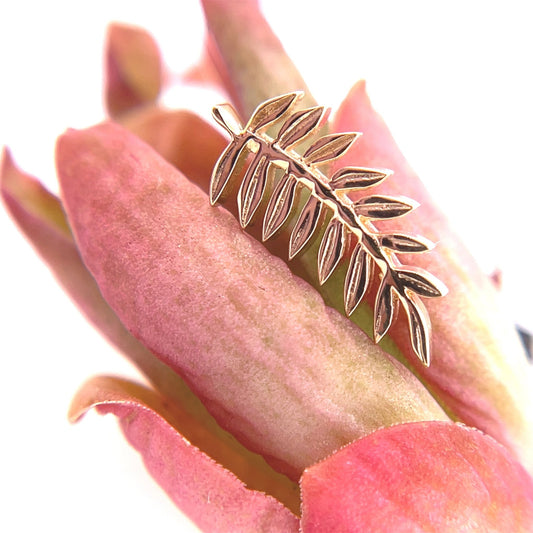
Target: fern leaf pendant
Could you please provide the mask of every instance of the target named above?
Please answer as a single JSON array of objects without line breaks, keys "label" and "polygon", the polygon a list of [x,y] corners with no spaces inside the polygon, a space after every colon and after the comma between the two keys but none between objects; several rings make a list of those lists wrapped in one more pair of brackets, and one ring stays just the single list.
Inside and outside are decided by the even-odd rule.
[{"label": "fern leaf pendant", "polygon": [[[447,288],[430,273],[419,268],[403,266],[395,254],[422,253],[432,249],[434,244],[422,237],[398,232],[379,233],[372,224],[371,220],[386,220],[404,216],[418,205],[408,198],[370,195],[353,202],[345,193],[370,188],[382,182],[393,173],[387,170],[352,167],[342,168],[329,178],[318,167],[342,156],[359,137],[361,133],[340,133],[318,137],[301,157],[291,149],[315,133],[326,116],[324,108],[315,107],[298,111],[292,109],[304,93],[294,92],[273,98],[259,105],[244,127],[232,107],[226,103],[212,109],[215,120],[228,131],[232,139],[214,168],[210,188],[210,201],[213,206],[237,188],[238,218],[243,229],[262,213],[262,241],[270,239],[289,221],[302,191],[307,190],[305,205],[294,216],[296,220],[289,239],[289,260],[304,251],[316,235],[322,235],[317,260],[318,282],[323,285],[343,262],[347,262],[343,298],[345,315],[350,316],[367,294],[372,279],[378,274],[379,286],[374,304],[374,340],[378,343],[392,325],[400,305],[406,314],[413,352],[426,367],[430,364],[431,325],[428,313],[420,297],[439,297],[446,294]],[[264,131],[280,123],[277,136],[273,138]],[[283,169],[272,183],[275,168]],[[318,231],[326,219],[326,231]]]}]

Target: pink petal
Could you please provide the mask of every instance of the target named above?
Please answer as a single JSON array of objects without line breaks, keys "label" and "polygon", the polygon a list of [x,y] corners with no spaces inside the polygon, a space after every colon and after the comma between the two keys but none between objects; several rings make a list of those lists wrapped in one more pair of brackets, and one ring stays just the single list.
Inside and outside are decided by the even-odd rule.
[{"label": "pink petal", "polygon": [[110,25],[108,31],[106,51],[106,78],[105,95],[107,107],[110,116],[116,116],[122,114],[131,109],[144,104],[154,102],[157,98],[161,89],[162,81],[162,63],[159,48],[151,35],[144,29],[115,23]]},{"label": "pink petal", "polygon": [[246,532],[263,530],[266,526],[270,532],[298,532],[298,519],[276,499],[261,492],[248,489],[241,480],[196,447],[174,427],[175,423],[182,424],[181,416],[169,411],[162,398],[155,393],[136,384],[115,378],[98,377],[86,383],[74,400],[69,415],[72,421],[80,418],[89,408],[96,407],[100,413],[112,413],[118,417],[123,431],[128,440],[140,453],[149,472],[175,503],[181,509],[202,529],[209,532]]},{"label": "pink petal", "polygon": [[533,469],[533,401],[529,367],[515,331],[509,322],[506,310],[500,309],[491,281],[484,274],[450,228],[445,218],[430,198],[419,179],[404,159],[382,119],[371,106],[363,82],[359,82],[352,90],[337,113],[334,127],[334,131],[360,131],[364,134],[347,155],[338,162],[338,166],[357,165],[392,169],[395,173],[372,191],[406,195],[421,203],[417,210],[393,223],[389,222],[380,226],[423,235],[439,243],[433,252],[405,258],[405,262],[427,269],[444,282],[449,289],[449,294],[442,299],[426,300],[433,327],[433,353],[431,366],[427,369],[418,363],[410,348],[406,318],[402,315],[395,328],[390,333],[402,352],[412,360],[423,379],[454,415],[469,425],[478,427],[515,451],[525,464]]},{"label": "pink petal", "polygon": [[97,285],[81,259],[75,244],[59,200],[49,192],[34,178],[20,171],[15,165],[9,152],[5,151],[2,158],[1,179],[1,194],[7,208],[21,230],[30,241],[41,257],[48,265],[64,289],[76,303],[91,323],[111,342],[129,358],[158,388],[162,393],[175,400],[189,405],[191,410],[199,410],[203,408],[182,380],[127,331],[118,318],[102,297]]},{"label": "pink petal", "polygon": [[202,0],[210,37],[208,44],[213,63],[217,68],[236,107],[243,117],[249,117],[258,104],[272,97],[296,90],[304,90],[307,94],[302,104],[310,106],[315,103],[304,81],[260,11],[258,0],[244,0],[237,2],[230,0]]},{"label": "pink petal", "polygon": [[151,107],[129,113],[119,122],[138,137],[154,148],[162,157],[177,168],[204,190],[208,190],[211,174],[217,160],[227,143],[223,136],[208,123],[192,112],[184,110],[176,110],[172,111]]},{"label": "pink petal", "polygon": [[241,232],[238,222],[224,210],[210,207],[208,197],[142,142],[116,125],[105,124],[83,131],[69,131],[58,143],[58,169],[67,211],[84,260],[97,281],[104,296],[130,331],[188,382],[220,424],[243,441],[245,445],[267,457],[273,465],[297,478],[302,470],[339,447],[382,426],[404,421],[447,418],[414,375],[372,343],[359,329],[327,306],[310,286],[291,275],[286,266],[260,244]]},{"label": "pink petal", "polygon": [[528,531],[533,530],[533,481],[507,450],[479,431],[450,423],[427,422],[401,425],[378,431],[346,447],[319,464],[310,467],[302,476],[302,532],[393,532]]}]

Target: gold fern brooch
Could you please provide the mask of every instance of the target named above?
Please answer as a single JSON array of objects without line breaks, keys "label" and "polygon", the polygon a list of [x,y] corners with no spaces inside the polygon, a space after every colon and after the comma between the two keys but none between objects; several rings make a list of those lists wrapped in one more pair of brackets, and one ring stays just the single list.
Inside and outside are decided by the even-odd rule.
[{"label": "gold fern brooch", "polygon": [[[342,168],[328,178],[318,167],[342,156],[361,134],[345,133],[326,135],[313,142],[301,156],[291,149],[320,128],[326,114],[325,109],[319,106],[292,112],[293,105],[303,96],[303,92],[294,92],[273,98],[259,105],[244,128],[232,106],[226,103],[213,108],[214,119],[230,133],[231,141],[220,157],[213,171],[210,184],[210,201],[212,205],[224,200],[232,184],[238,178],[242,180],[237,195],[238,217],[243,229],[249,225],[268,191],[269,198],[264,211],[262,234],[263,241],[270,239],[284,226],[303,191],[307,190],[309,195],[292,229],[289,242],[289,260],[304,249],[324,221],[328,220],[318,251],[318,277],[320,285],[325,283],[344,257],[350,257],[344,284],[344,311],[349,318],[369,288],[373,270],[377,267],[380,273],[380,281],[375,302],[373,328],[376,344],[386,334],[396,316],[399,301],[407,313],[412,348],[423,364],[429,367],[431,326],[426,308],[419,297],[438,297],[446,294],[447,289],[440,281],[423,269],[403,266],[395,254],[429,251],[434,244],[421,237],[398,233],[379,233],[372,224],[372,220],[392,219],[406,214],[418,205],[408,198],[373,195],[353,201],[346,195],[350,191],[369,188],[380,183],[391,175],[392,171],[355,167]],[[264,131],[284,119],[274,139]]]}]

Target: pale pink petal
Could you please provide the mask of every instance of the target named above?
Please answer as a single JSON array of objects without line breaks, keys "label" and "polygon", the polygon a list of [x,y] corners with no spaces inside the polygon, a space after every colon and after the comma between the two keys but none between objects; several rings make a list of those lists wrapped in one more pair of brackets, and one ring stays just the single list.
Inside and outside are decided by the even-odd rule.
[{"label": "pale pink petal", "polygon": [[427,369],[418,363],[411,349],[405,315],[401,313],[399,321],[390,333],[402,352],[411,359],[424,380],[453,415],[468,425],[478,427],[512,449],[529,468],[533,468],[533,388],[531,384],[531,371],[516,333],[509,320],[509,311],[501,308],[490,280],[479,268],[468,251],[453,232],[444,216],[431,199],[420,180],[409,166],[399,150],[382,118],[373,109],[366,93],[364,82],[359,82],[352,90],[337,113],[334,125],[334,131],[362,131],[363,135],[346,156],[338,162],[337,166],[357,165],[391,169],[395,173],[372,191],[414,198],[422,206],[403,218],[381,224],[381,228],[397,229],[425,236],[438,243],[436,249],[430,253],[402,257],[402,262],[422,267],[433,273],[447,285],[450,293],[443,298],[425,300],[433,326],[433,352],[431,366]]},{"label": "pale pink petal", "polygon": [[516,462],[508,451],[489,437],[474,429],[450,423],[427,422],[401,425],[380,430],[346,447],[322,462],[307,469],[302,476],[302,533],[394,532],[403,533],[478,531],[524,532],[533,530],[533,481],[521,465]]},{"label": "pale pink petal", "polygon": [[158,45],[147,31],[141,28],[116,23],[109,25],[106,48],[106,63],[105,98],[109,116],[118,116],[136,107],[153,102],[157,99],[162,86],[162,62]]},{"label": "pale pink petal", "polygon": [[104,296],[131,332],[185,378],[222,426],[279,468],[297,478],[303,469],[343,445],[382,426],[404,421],[447,418],[440,408],[410,372],[376,346],[358,328],[324,304],[316,292],[304,282],[292,276],[283,262],[269,254],[262,245],[241,232],[238,222],[224,210],[210,207],[207,196],[142,142],[115,124],[105,124],[83,131],[69,131],[58,143],[58,167],[66,208],[84,260],[95,277]]},{"label": "pale pink petal", "polygon": [[237,2],[230,0],[202,0],[210,37],[208,44],[212,60],[223,80],[225,86],[242,117],[249,117],[258,104],[270,98],[296,90],[304,90],[307,94],[303,101],[304,105],[313,105],[314,101],[304,81],[260,11],[258,0],[244,0]]},{"label": "pale pink petal", "polygon": [[174,424],[182,424],[181,420],[168,410],[162,398],[152,391],[133,383],[115,378],[92,378],[77,394],[70,411],[70,420],[76,420],[92,407],[96,407],[100,413],[112,413],[118,417],[126,438],[140,453],[149,472],[180,509],[185,513],[205,532],[233,532],[268,531],[286,533],[298,531],[298,519],[276,499],[262,492],[248,489],[242,481],[199,449],[175,429]]}]

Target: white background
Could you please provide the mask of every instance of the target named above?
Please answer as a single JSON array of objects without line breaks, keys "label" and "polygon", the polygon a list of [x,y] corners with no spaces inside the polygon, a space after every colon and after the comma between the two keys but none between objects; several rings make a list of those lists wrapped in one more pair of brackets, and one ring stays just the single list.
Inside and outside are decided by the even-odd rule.
[{"label": "white background", "polygon": [[[530,283],[531,197],[533,174],[533,81],[531,63],[533,40],[528,2],[454,1],[443,2],[411,1],[320,2],[275,0],[263,2],[266,14],[321,104],[337,106],[354,82],[365,77],[373,103],[387,121],[404,153],[429,187],[487,272],[502,268],[509,316],[531,329],[533,320],[529,308],[533,295]],[[186,521],[145,472],[138,455],[125,444],[113,418],[90,415],[74,428],[66,423],[66,411],[75,389],[90,375],[104,372],[135,376],[134,370],[88,326],[14,227],[4,210],[0,210],[0,353],[2,362],[0,472],[3,491],[0,531],[187,531]],[[0,9],[0,143],[9,145],[18,163],[56,191],[53,157],[54,139],[67,127],[86,127],[102,119],[102,49],[107,22],[117,20],[144,25],[158,38],[170,72],[182,72],[199,56],[203,37],[202,13],[195,2],[143,2],[110,0],[90,3],[19,0]],[[195,103],[208,110],[213,103],[209,95],[178,89],[165,96],[169,106]]]}]

